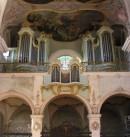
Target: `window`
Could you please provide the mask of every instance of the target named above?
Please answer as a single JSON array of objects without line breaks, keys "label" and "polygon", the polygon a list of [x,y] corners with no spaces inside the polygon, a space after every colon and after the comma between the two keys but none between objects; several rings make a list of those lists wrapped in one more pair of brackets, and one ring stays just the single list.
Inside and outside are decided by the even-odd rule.
[{"label": "window", "polygon": [[74,58],[70,56],[62,56],[57,59],[61,62],[61,69],[64,71],[66,71],[70,69],[69,65],[71,60]]}]

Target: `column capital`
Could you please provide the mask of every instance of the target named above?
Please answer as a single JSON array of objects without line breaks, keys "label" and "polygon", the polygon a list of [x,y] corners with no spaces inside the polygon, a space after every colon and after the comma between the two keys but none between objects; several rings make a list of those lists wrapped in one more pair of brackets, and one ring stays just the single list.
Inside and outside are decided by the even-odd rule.
[{"label": "column capital", "polygon": [[33,119],[39,120],[37,119],[43,119],[44,115],[31,115],[29,116]]},{"label": "column capital", "polygon": [[101,118],[101,114],[88,114],[88,118],[95,119]]}]

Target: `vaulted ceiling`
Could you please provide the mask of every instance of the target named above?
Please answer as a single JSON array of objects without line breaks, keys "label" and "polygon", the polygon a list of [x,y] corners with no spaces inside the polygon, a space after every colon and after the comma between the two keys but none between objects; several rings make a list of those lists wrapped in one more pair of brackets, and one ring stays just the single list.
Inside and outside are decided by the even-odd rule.
[{"label": "vaulted ceiling", "polygon": [[[48,33],[52,32],[52,37],[56,40],[65,41],[69,41],[77,39],[78,37],[86,31],[91,30],[96,26],[97,27],[104,20],[108,20],[112,26],[113,25],[118,24],[125,25],[127,21],[127,17],[126,12],[125,5],[122,0],[8,0],[8,1],[4,15],[2,24],[3,30],[8,26],[19,26],[26,20],[28,20],[31,24],[33,26],[37,27],[38,30],[47,32]],[[65,39],[61,36],[65,34],[62,34],[67,32],[67,35],[73,35],[73,37],[69,37]],[[56,30],[59,29],[59,25],[60,29],[58,33],[62,33],[61,35],[57,34],[56,35]],[[66,28],[66,31],[62,32],[62,27]],[[74,29],[75,31],[77,33],[74,33]]]}]

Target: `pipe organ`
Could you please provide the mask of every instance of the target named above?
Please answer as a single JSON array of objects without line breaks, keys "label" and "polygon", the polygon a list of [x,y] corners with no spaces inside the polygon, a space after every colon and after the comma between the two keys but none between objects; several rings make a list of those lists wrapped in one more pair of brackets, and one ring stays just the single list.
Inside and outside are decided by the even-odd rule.
[{"label": "pipe organ", "polygon": [[18,50],[18,62],[23,63],[27,63],[32,61],[31,55],[32,53],[32,44],[34,33],[30,28],[26,27],[22,28],[18,33],[19,35]]},{"label": "pipe organ", "polygon": [[104,26],[97,32],[98,34],[98,36],[100,40],[101,55],[102,60],[100,61],[105,62],[111,62],[115,61],[114,46],[113,38],[112,33],[113,35],[113,31],[110,27],[106,26]]},{"label": "pipe organ", "polygon": [[[48,65],[45,65],[46,62],[48,62],[49,46],[49,41],[44,32],[40,33],[40,32],[33,31],[27,23],[25,22],[22,27],[20,31],[18,32],[19,38],[18,42],[17,59],[18,64],[16,68],[17,71],[20,72],[38,72],[42,71],[43,72],[47,70],[48,69]],[[40,65],[35,65],[38,64]]]},{"label": "pipe organ", "polygon": [[83,46],[82,44],[83,48],[83,58],[84,62],[88,62],[88,64],[95,61],[95,57],[94,48],[93,43],[94,45],[94,39],[91,34],[88,34],[83,40]]},{"label": "pipe organ", "polygon": [[100,52],[101,54],[98,53],[98,56],[101,56],[100,61],[101,62],[110,62],[115,61],[114,52],[113,38],[112,36],[113,30],[109,27],[102,27],[98,32],[97,30],[98,39],[96,45],[94,42],[95,38],[91,35],[93,34],[88,33],[86,36],[83,40],[82,49],[83,47],[83,61],[86,62],[90,63],[91,62],[95,62],[97,58],[94,58],[97,56],[96,49],[99,45],[100,47]]},{"label": "pipe organ", "polygon": [[49,47],[49,43],[47,38],[46,38],[44,33],[41,33],[39,38],[35,38],[35,33],[31,28],[27,27],[23,27],[19,32],[18,35],[19,33],[19,42],[18,49],[19,47],[18,54],[18,62],[23,63],[31,63],[29,62],[41,63],[48,62],[48,57]]},{"label": "pipe organ", "polygon": [[72,62],[69,66],[71,67],[66,71],[63,70],[60,63],[56,63],[52,65],[51,81],[52,82],[57,82],[66,83],[75,82],[79,82],[80,80],[80,68],[78,63],[77,62],[79,61],[73,62],[72,60]]},{"label": "pipe organ", "polygon": [[[115,57],[113,37],[113,31],[110,27],[106,26],[102,26],[96,33],[96,38],[93,37],[93,33],[90,32],[86,34],[86,35],[83,40],[82,46],[83,52],[83,61],[87,63],[87,66],[86,66],[88,70],[102,70],[104,66],[106,68],[112,67],[110,66],[115,67],[115,65],[111,66],[113,65],[115,61]],[[94,65],[96,66],[91,66]],[[96,39],[96,43],[95,41]]]},{"label": "pipe organ", "polygon": [[[120,67],[118,63],[116,65],[116,61],[120,63],[121,62],[126,59],[122,58],[124,57],[120,47],[114,45],[113,34],[113,30],[108,26],[103,26],[98,30],[93,32],[87,32],[85,36],[82,40],[83,61],[82,64],[78,64],[78,65],[73,62],[70,67],[68,72],[63,71],[63,64],[61,63],[57,65],[56,63],[51,66],[52,71],[52,75],[51,80],[53,82],[63,82],[61,83],[77,82],[79,81],[80,73],[79,74],[80,65],[83,69],[83,71],[111,71],[116,70]],[[20,31],[18,33],[19,36],[18,47],[15,52],[12,52],[13,49],[10,50],[10,53],[7,61],[13,63],[13,60],[16,64],[16,71],[19,72],[42,72],[47,71],[50,67],[47,62],[48,62],[49,54],[49,39],[48,39],[46,34],[43,32],[34,31],[27,22],[25,22],[22,27]],[[16,57],[15,59],[13,55],[11,55],[15,53]],[[57,59],[59,58],[53,58],[55,63],[55,59],[59,60]],[[11,58],[11,60],[8,59]]]}]

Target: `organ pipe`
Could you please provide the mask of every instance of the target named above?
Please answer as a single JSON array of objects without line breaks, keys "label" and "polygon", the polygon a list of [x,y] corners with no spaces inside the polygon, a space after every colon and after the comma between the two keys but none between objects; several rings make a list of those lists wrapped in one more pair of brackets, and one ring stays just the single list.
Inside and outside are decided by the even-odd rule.
[{"label": "organ pipe", "polygon": [[[18,33],[19,35],[19,43],[18,58],[18,62],[24,62],[22,63],[31,62],[46,62],[48,61],[49,45],[49,40],[45,37],[45,33],[40,34],[40,37],[36,38],[35,37],[35,33],[29,26],[28,28],[28,23],[26,26],[26,22]],[[38,43],[36,44],[35,45],[35,40],[33,39],[37,39]]]},{"label": "organ pipe", "polygon": [[39,53],[39,60],[40,62],[44,62],[45,54],[45,42],[43,41],[40,42]]},{"label": "organ pipe", "polygon": [[87,52],[88,56],[88,62],[91,62],[89,63],[93,62],[93,46],[92,48],[93,44],[92,46],[92,41],[90,40],[87,41],[87,45],[88,51],[87,49],[88,53]]},{"label": "organ pipe", "polygon": [[94,39],[89,33],[83,40],[82,48],[83,50],[83,60],[86,62],[91,63],[89,62],[94,62],[95,61],[95,57],[94,53],[95,55],[94,50]]},{"label": "organ pipe", "polygon": [[99,29],[97,33],[99,38],[100,38],[100,47],[102,59],[101,61],[104,62],[110,62],[115,61],[114,48],[113,39],[112,35],[113,31],[109,26],[103,26],[103,27]]},{"label": "organ pipe", "polygon": [[22,63],[31,62],[31,53],[32,45],[32,41],[34,34],[34,33],[31,29],[31,28],[25,26],[23,27],[22,27],[20,31],[18,33],[20,38],[19,39],[19,43],[18,47],[19,45],[18,58],[18,62],[24,62]]}]

